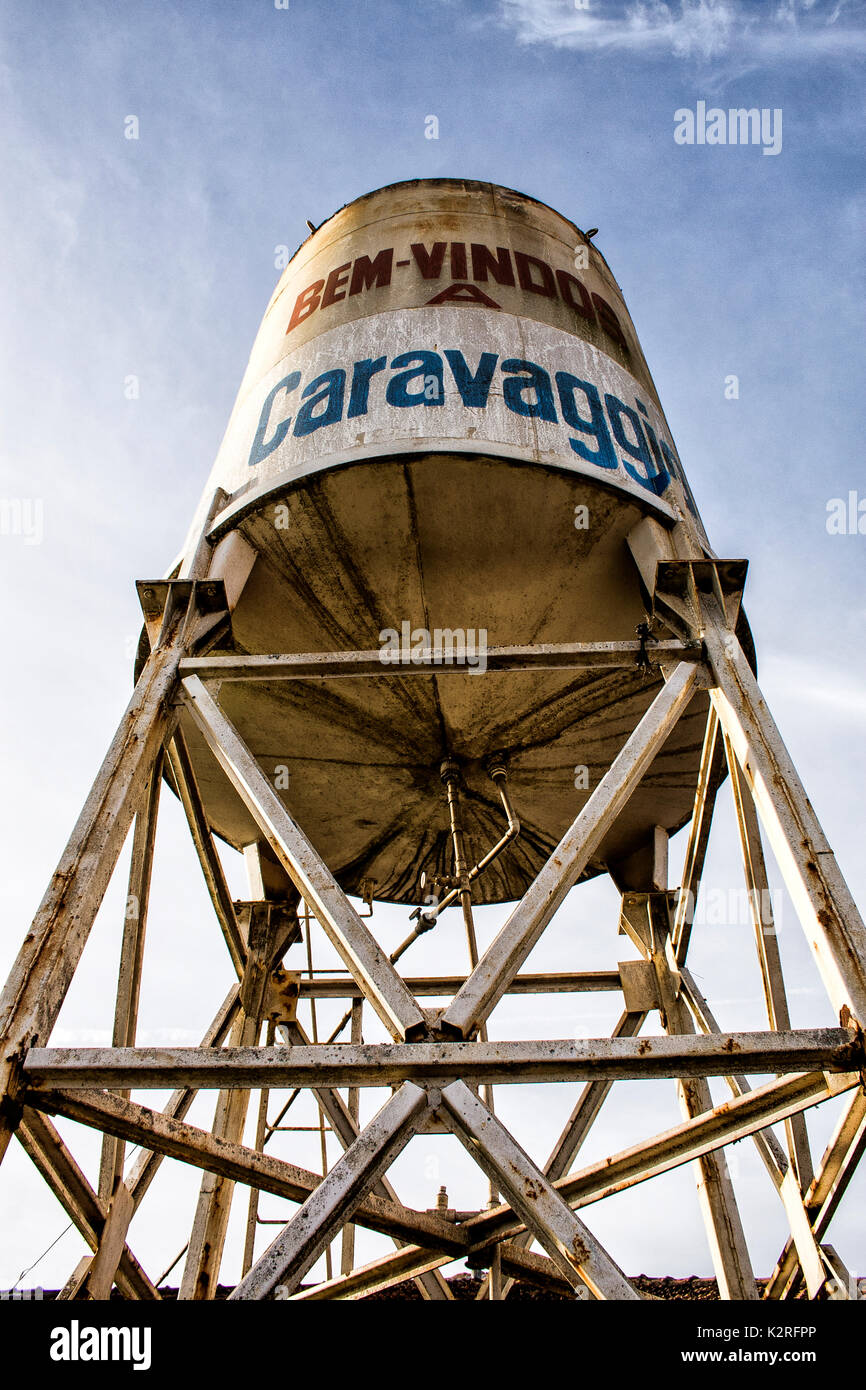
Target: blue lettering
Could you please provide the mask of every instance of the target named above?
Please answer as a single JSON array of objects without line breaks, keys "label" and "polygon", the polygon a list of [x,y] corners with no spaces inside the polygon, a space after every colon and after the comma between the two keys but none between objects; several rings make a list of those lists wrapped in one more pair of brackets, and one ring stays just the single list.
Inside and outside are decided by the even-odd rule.
[{"label": "blue lettering", "polygon": [[471,375],[464,354],[457,350],[445,350],[445,356],[450,366],[459,392],[464,405],[468,407],[486,407],[493,375],[498,359],[498,354],[487,352],[482,353],[475,376]]},{"label": "blue lettering", "polygon": [[[409,368],[414,363],[420,364],[409,370],[400,372],[389,381],[386,392],[387,404],[401,408],[419,405],[440,406],[444,404],[444,384],[442,359],[438,353],[421,350],[399,354],[391,362],[391,368]],[[410,382],[419,379],[419,390],[410,393],[407,388]],[[435,380],[435,389],[428,390],[427,378],[432,376]]]},{"label": "blue lettering", "polygon": [[354,364],[347,418],[351,418],[366,414],[368,409],[369,384],[373,375],[383,370],[386,365],[386,357],[382,356],[375,359],[364,359]]},{"label": "blue lettering", "polygon": [[[585,460],[606,469],[618,469],[618,462],[608,428],[599,394],[595,386],[566,372],[557,372],[556,378],[563,418],[570,427],[590,436],[596,443],[597,447],[593,451],[581,440],[571,438],[569,442],[572,450]],[[584,393],[590,410],[590,419],[583,418],[578,412],[574,392],[578,389]]]},{"label": "blue lettering", "polygon": [[[324,373],[309,383],[302,393],[302,399],[306,402],[299,411],[293,432],[295,436],[304,436],[341,419],[343,407],[346,377],[346,372],[342,369],[334,369]],[[314,414],[315,408],[324,402],[325,408],[319,415]]]},{"label": "blue lettering", "polygon": [[263,406],[258,426],[249,457],[249,467],[255,467],[280,445],[288,432],[291,424],[291,416],[278,423],[271,439],[265,444],[265,438],[274,401],[279,392],[283,390],[288,394],[298,387],[301,379],[300,373],[296,371],[279,381],[267,396]]},{"label": "blue lettering", "polygon": [[[504,398],[507,408],[520,415],[539,418],[555,423],[557,418],[550,377],[542,367],[530,361],[514,358],[502,362],[502,372],[521,373],[526,375],[506,378],[504,385]],[[532,400],[525,399],[523,393],[530,390],[535,394]]]},{"label": "blue lettering", "polygon": [[[605,401],[614,436],[621,448],[633,459],[642,466],[643,471],[639,471],[627,458],[622,460],[627,473],[642,486],[659,496],[669,483],[669,474],[662,468],[656,469],[647,444],[639,415],[618,398],[610,394],[605,394]],[[635,435],[634,440],[629,439],[624,428],[623,417],[627,419]]]}]

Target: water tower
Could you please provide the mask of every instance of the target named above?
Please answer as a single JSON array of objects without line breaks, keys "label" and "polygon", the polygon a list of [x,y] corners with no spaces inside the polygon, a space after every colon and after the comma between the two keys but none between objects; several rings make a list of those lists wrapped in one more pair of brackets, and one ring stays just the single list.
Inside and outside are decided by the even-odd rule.
[{"label": "water tower", "polygon": [[[235,1185],[251,1189],[244,1271],[232,1299],[356,1298],[413,1278],[427,1299],[452,1296],[440,1269],[460,1257],[485,1272],[481,1294],[501,1298],[514,1278],[603,1300],[641,1296],[578,1212],[582,1207],[690,1161],[721,1296],[753,1300],[758,1291],[723,1149],[752,1136],[792,1230],[766,1286],[766,1298],[850,1296],[852,1281],[825,1233],[865,1142],[862,1027],[866,1020],[866,932],[755,680],[755,656],[741,601],[747,564],[712,552],[618,284],[588,234],[533,198],[493,185],[441,178],[400,183],[357,199],[313,231],[288,264],[269,305],[219,454],[181,554],[165,579],[138,584],[144,619],[134,695],[9,979],[2,1003],[3,1141],[19,1139],[94,1251],[71,1275],[65,1297],[160,1296],[127,1243],[127,1227],[167,1154],[204,1170],[179,1283],[181,1298],[213,1298]],[[236,981],[198,1048],[136,1047],[136,1020],[157,812],[163,783],[182,801]],[[688,950],[715,799],[726,779],[733,795],[768,1013],[763,1031],[724,1033],[688,968]],[[129,829],[133,842],[111,1049],[51,1047],[51,1030]],[[529,954],[578,880],[609,873],[634,956],[605,972],[524,970]],[[421,1133],[453,1133],[489,1177],[493,1201],[483,1210],[413,1209],[400,1201],[384,1175],[396,1156]],[[489,1041],[487,1022],[508,995],[616,990],[624,1008],[612,1037]],[[768,897],[762,830],[777,859],[838,1016],[838,1027],[792,1030]],[[575,1168],[577,1153],[616,1079],[675,1080],[683,1123],[602,1162]],[[550,1155],[520,1144],[496,1115],[494,1088],[520,1082],[561,1083],[564,1128]],[[276,1153],[274,1110],[306,1087],[343,1151],[323,1177]],[[68,1117],[104,1134],[99,1179],[82,1174],[50,1116]],[[813,1161],[803,1111],[844,1092],[846,1106],[826,1154]],[[444,933],[440,976],[411,975],[411,945],[451,917],[464,937]],[[369,914],[376,902],[406,905],[406,939],[387,951]],[[268,1244],[255,1219],[260,1192],[286,1197],[298,1208]],[[356,1226],[391,1236],[395,1251],[357,1269],[352,1246]],[[216,843],[244,852],[250,897],[232,898]],[[343,1000],[342,1023],[327,1040],[311,1031],[308,1012],[323,998]],[[507,902],[498,936],[479,951],[473,909]],[[683,882],[668,885],[667,837],[689,824]],[[342,1230],[341,1269],[313,1287],[304,1278]],[[198,1091],[217,1093],[211,1132],[185,1119]],[[326,978],[314,971],[312,950],[326,936],[344,966]],[[174,1090],[162,1111],[131,1101],[130,1090]],[[378,1087],[382,1108],[360,1125],[358,1092]],[[714,1106],[707,1077],[726,1077],[733,1098]],[[255,1138],[244,1139],[251,1091],[259,1096]],[[371,1017],[385,1039],[364,1042]],[[767,1126],[785,1123],[784,1148]]]}]

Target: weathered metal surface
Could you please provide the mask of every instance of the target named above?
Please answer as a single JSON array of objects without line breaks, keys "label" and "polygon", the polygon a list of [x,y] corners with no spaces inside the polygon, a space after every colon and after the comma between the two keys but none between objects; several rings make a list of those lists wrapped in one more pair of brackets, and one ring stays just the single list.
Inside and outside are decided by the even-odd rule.
[{"label": "weathered metal surface", "polygon": [[570,1208],[559,1193],[508,1132],[464,1082],[457,1080],[442,1091],[442,1104],[454,1132],[497,1187],[506,1195],[512,1207],[544,1247],[552,1260],[574,1287],[589,1286],[596,1298],[634,1301],[640,1297],[607,1252]]},{"label": "weathered metal surface", "polygon": [[[233,654],[372,652],[363,679],[282,684],[287,666],[259,664],[221,691],[226,712],[343,888],[360,894],[363,879],[375,880],[377,899],[417,904],[419,875],[444,872],[450,850],[437,813],[439,762],[456,757],[465,786],[464,833],[479,855],[497,839],[498,806],[482,764],[492,752],[508,755],[511,792],[523,833],[474,885],[475,901],[501,902],[521,896],[651,701],[661,678],[639,668],[634,629],[644,619],[644,596],[624,540],[645,515],[688,529],[696,555],[706,541],[621,294],[602,256],[569,221],[530,198],[486,184],[430,179],[379,190],[343,209],[316,231],[291,260],[269,306],[225,437],[185,547],[185,567],[204,526],[214,543],[242,543],[244,560],[231,594],[232,632],[219,643],[207,671]],[[655,825],[677,829],[692,809],[706,696],[702,692],[582,871],[587,878],[636,851]],[[402,635],[468,632],[487,647],[486,674],[456,682],[407,658],[377,681],[376,657],[389,630]],[[181,718],[209,826],[239,849],[256,837],[255,822],[186,715]],[[564,669],[538,658],[512,669],[492,648],[614,642],[636,647],[634,669]],[[224,577],[220,544],[213,554],[213,575]]]},{"label": "weathered metal surface", "polygon": [[792,1072],[817,1068],[846,1074],[864,1065],[863,1041],[852,1029],[822,1028],[784,1033],[755,1032],[679,1037],[612,1038],[531,1042],[492,1042],[388,1044],[324,1044],[286,1048],[60,1048],[32,1049],[26,1054],[22,1070],[28,1088],[72,1087],[161,1088],[181,1084],[201,1089],[226,1086],[270,1087],[285,1086],[333,1087],[394,1085],[407,1078],[442,1085],[455,1078],[516,1084],[527,1080],[553,1082],[624,1078],[728,1075],[733,1065],[741,1072]]},{"label": "weathered metal surface", "polygon": [[429,1098],[425,1091],[407,1082],[381,1109],[342,1156],[230,1295],[231,1300],[261,1300],[274,1293],[278,1285],[287,1293],[292,1293],[335,1233],[352,1214],[366,1193],[416,1132],[429,1105]]},{"label": "weathered metal surface", "polygon": [[842,1020],[854,1019],[862,1029],[866,1024],[866,927],[762,694],[738,642],[733,641],[718,599],[711,595],[705,599],[703,631],[716,684],[712,692],[713,705],[743,773],[807,937],[832,1004]]},{"label": "weathered metal surface", "polygon": [[[321,1175],[237,1143],[216,1139],[210,1132],[109,1093],[97,1091],[59,1091],[33,1096],[34,1106],[143,1146],[159,1158],[170,1157],[301,1204],[321,1184]],[[385,1198],[371,1192],[353,1218],[370,1229],[399,1238],[427,1243],[448,1253],[447,1258],[458,1256],[467,1248],[467,1238],[457,1226],[429,1214],[404,1207],[393,1197]],[[27,1112],[40,1120],[38,1108]]]},{"label": "weathered metal surface", "polygon": [[466,1037],[488,1016],[584,868],[610,824],[630,797],[659,747],[666,740],[692,698],[697,679],[698,669],[686,663],[679,664],[587,802],[479,963],[442,1016],[441,1027],[451,1034]]},{"label": "weathered metal surface", "polygon": [[[523,995],[530,994],[600,992],[618,991],[621,987],[620,971],[563,972],[517,975],[506,993]],[[340,977],[331,978],[321,976],[313,980],[301,979],[299,990],[301,998],[363,998],[360,988],[351,978]],[[406,977],[405,984],[414,996],[437,997],[454,995],[465,982],[465,976],[427,976],[423,977]]]},{"label": "weathered metal surface", "polygon": [[[745,1137],[796,1112],[830,1099],[835,1093],[822,1073],[813,1073],[768,1084],[632,1148],[613,1155],[554,1183],[555,1190],[573,1207],[582,1207],[644,1182],[660,1174]],[[464,1239],[470,1239],[470,1251],[487,1249],[491,1241],[519,1235],[524,1224],[507,1205],[471,1218],[460,1227]],[[356,1272],[345,1281],[347,1296],[355,1296],[390,1283],[388,1263],[396,1258],[388,1256]],[[409,1249],[402,1251],[399,1272],[404,1279],[421,1268],[429,1268],[430,1250],[420,1250],[413,1263]],[[858,1087],[857,1076],[839,1078],[844,1090]],[[337,1289],[344,1281],[333,1281],[331,1296],[343,1296]],[[788,1273],[795,1267],[793,1258]]]},{"label": "weathered metal surface", "polygon": [[[226,434],[203,499],[200,522],[217,486],[234,498],[240,489],[271,489],[287,472],[294,477],[331,466],[334,460],[390,454],[400,447],[433,451],[455,445],[475,453],[507,451],[599,478],[667,514],[668,478],[682,484],[682,471],[620,290],[598,249],[559,213],[512,190],[454,180],[426,180],[380,188],[339,211],[310,236],[288,265],[266,311]],[[655,445],[640,432],[622,459],[594,446],[572,450],[570,436],[586,434],[572,417],[589,409],[586,400],[539,400],[533,410],[515,397],[507,382],[519,369],[509,363],[528,359],[567,373],[641,412],[655,434]],[[316,378],[330,372],[345,372],[324,403],[303,404],[325,385]],[[393,358],[427,352],[418,382],[418,363]],[[428,374],[436,375],[437,395],[425,389]],[[642,460],[634,444],[644,440]]]}]

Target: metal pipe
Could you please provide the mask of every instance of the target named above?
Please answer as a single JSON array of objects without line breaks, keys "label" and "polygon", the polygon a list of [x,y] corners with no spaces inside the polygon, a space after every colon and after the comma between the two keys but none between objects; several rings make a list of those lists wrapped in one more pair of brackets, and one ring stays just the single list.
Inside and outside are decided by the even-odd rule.
[{"label": "metal pipe", "polygon": [[[467,872],[470,884],[485,870],[520,833],[520,822],[513,808],[507,788],[507,772],[504,760],[492,757],[488,762],[487,771],[497,788],[507,818],[507,828],[500,839],[485,856]],[[428,913],[417,907],[410,916],[410,920],[418,920],[419,924],[390,958],[393,964],[416,938],[434,926],[440,913],[460,895],[461,890],[459,886],[453,889]]]}]

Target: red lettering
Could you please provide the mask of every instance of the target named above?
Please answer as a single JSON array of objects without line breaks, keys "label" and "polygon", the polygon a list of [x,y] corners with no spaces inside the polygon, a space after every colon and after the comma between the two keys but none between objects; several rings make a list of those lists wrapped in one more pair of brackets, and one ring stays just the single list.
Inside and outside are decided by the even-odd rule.
[{"label": "red lettering", "polygon": [[488,270],[498,284],[514,286],[515,282],[509,249],[497,246],[495,257],[486,245],[471,243],[472,273],[475,280],[483,282],[488,280]]},{"label": "red lettering", "polygon": [[464,243],[451,243],[450,254],[451,252],[451,274],[453,280],[465,281],[467,277],[467,265],[466,248]]},{"label": "red lettering", "polygon": [[350,297],[374,286],[384,287],[390,285],[393,259],[393,248],[388,248],[379,252],[373,261],[366,255],[357,258],[354,263],[349,291]]},{"label": "red lettering", "polygon": [[[348,272],[353,263],[349,262],[331,271],[327,278],[321,300],[320,308],[324,308],[345,298],[345,292],[340,288],[348,282]],[[338,289],[342,292],[337,293]]]},{"label": "red lettering", "polygon": [[298,296],[286,333],[290,332],[294,327],[312,314],[318,307],[320,293],[325,283],[321,279],[314,282]]},{"label": "red lettering", "polygon": [[481,304],[488,308],[500,309],[499,305],[476,286],[468,282],[458,282],[441,291],[428,301],[428,305],[440,304],[449,302]]},{"label": "red lettering", "polygon": [[628,345],[617,317],[610,305],[598,293],[592,293],[592,301],[597,311],[600,324],[604,331],[628,352]]},{"label": "red lettering", "polygon": [[413,243],[410,248],[423,278],[428,279],[435,279],[441,276],[446,246],[446,242],[435,242],[431,253],[427,252],[426,247],[422,244]]},{"label": "red lettering", "polygon": [[[591,300],[589,294],[583,284],[574,276],[566,271],[560,269],[555,272],[561,298],[582,317],[592,322],[595,317]],[[574,298],[574,289],[577,293],[578,299]]]},{"label": "red lettering", "polygon": [[[546,263],[538,258],[522,252],[515,252],[515,258],[520,286],[525,290],[546,297],[556,298],[556,288],[552,270]],[[533,279],[533,268],[540,274],[540,283]]]}]

